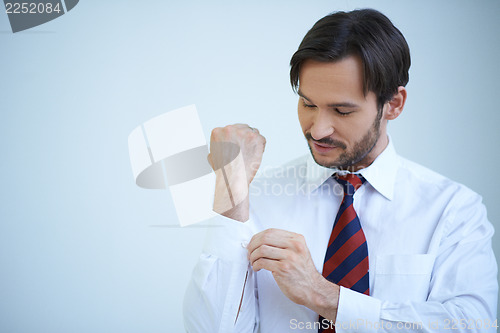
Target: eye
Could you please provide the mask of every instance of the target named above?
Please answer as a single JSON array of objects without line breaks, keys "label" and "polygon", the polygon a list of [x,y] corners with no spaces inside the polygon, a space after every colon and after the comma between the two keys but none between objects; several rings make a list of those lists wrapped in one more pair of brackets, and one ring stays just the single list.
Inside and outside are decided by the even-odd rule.
[{"label": "eye", "polygon": [[338,114],[342,116],[346,116],[352,113],[352,111],[341,111],[337,108],[335,108],[335,110]]},{"label": "eye", "polygon": [[303,106],[307,108],[313,108],[317,107],[315,105],[306,103],[307,102],[303,99],[301,99],[302,101]]}]

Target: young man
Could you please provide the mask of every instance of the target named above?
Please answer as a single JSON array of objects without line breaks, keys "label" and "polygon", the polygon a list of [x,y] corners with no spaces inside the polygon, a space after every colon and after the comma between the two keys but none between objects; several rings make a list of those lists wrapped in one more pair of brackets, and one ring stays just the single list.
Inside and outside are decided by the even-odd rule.
[{"label": "young man", "polygon": [[[317,22],[305,37],[291,61],[291,81],[299,96],[298,112],[300,124],[311,151],[310,155],[291,163],[268,177],[254,179],[264,151],[265,140],[256,129],[240,124],[213,129],[209,159],[217,174],[214,210],[223,215],[224,228],[212,228],[186,294],[184,307],[185,323],[188,332],[313,332],[390,330],[407,331],[476,331],[496,328],[497,266],[491,246],[492,226],[488,221],[480,196],[469,189],[397,155],[387,133],[387,122],[397,118],[404,108],[410,63],[409,49],[403,36],[384,15],[374,10],[332,13]],[[225,142],[239,148],[242,163],[238,163],[234,151],[214,148]],[[223,168],[216,167],[229,160],[235,161]]]}]

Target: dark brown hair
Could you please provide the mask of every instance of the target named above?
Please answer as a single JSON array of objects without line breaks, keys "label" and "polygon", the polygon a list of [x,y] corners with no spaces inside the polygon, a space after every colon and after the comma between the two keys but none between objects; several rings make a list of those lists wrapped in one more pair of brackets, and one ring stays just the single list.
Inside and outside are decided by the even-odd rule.
[{"label": "dark brown hair", "polygon": [[307,60],[312,60],[326,62],[334,62],[351,55],[359,55],[363,63],[364,79],[363,85],[365,94],[369,91],[376,93],[379,110],[387,102],[391,100],[399,86],[404,86],[408,83],[409,77],[408,71],[411,63],[409,48],[403,35],[384,14],[372,9],[362,9],[349,12],[335,12],[321,19],[308,31],[297,50],[292,57],[290,63],[290,80],[293,88],[296,93],[299,86],[299,76],[302,64]]}]

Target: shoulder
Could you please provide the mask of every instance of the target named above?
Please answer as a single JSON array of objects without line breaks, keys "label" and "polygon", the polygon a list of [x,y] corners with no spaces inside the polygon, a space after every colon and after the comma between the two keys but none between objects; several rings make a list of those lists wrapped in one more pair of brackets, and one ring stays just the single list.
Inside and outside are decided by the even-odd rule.
[{"label": "shoulder", "polygon": [[398,176],[420,184],[426,187],[434,188],[437,190],[442,190],[446,188],[453,187],[457,187],[459,184],[444,176],[430,169],[415,162],[409,160],[400,156],[399,157],[399,167],[398,172],[400,173]]},{"label": "shoulder", "polygon": [[457,191],[473,192],[464,185],[452,180],[449,178],[422,165],[399,156],[399,178],[403,177],[409,180],[420,184],[430,190],[443,191],[449,189]]},{"label": "shoulder", "polygon": [[482,201],[482,197],[477,193],[468,187],[419,164],[402,157],[399,157],[398,181],[402,182],[405,190],[417,194],[417,198],[421,201],[430,205],[439,204],[444,206],[446,211],[455,214],[460,210],[474,208],[483,208]]}]

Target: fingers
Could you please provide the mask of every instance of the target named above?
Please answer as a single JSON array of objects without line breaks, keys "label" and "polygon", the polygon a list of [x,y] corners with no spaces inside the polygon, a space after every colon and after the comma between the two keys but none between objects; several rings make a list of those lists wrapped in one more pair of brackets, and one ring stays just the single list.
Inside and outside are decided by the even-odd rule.
[{"label": "fingers", "polygon": [[286,250],[284,249],[279,248],[267,245],[262,245],[257,248],[250,253],[250,251],[248,255],[249,261],[253,266],[254,262],[261,258],[269,259],[274,260],[281,260],[286,258]]},{"label": "fingers", "polygon": [[232,125],[235,126],[239,128],[248,128],[255,131],[256,130],[258,129],[254,128],[247,124],[239,123],[235,123],[237,124]]},{"label": "fingers", "polygon": [[279,270],[281,265],[281,261],[265,258],[260,258],[258,259],[252,263],[252,268],[255,272],[260,271],[262,268],[271,272],[275,272]]},{"label": "fingers", "polygon": [[260,159],[265,148],[266,141],[265,139],[256,128],[252,128],[245,124],[236,124],[223,127],[217,127],[212,130],[210,140],[211,146],[215,143],[233,143],[240,147],[243,151],[244,155],[250,154],[253,159],[254,156]]},{"label": "fingers", "polygon": [[221,168],[233,160],[241,153],[244,165],[244,171],[247,179],[247,186],[251,183],[257,172],[260,166],[265,148],[266,140],[257,129],[253,128],[246,124],[234,124],[223,127],[214,128],[211,133],[210,143],[211,165],[214,170]]},{"label": "fingers", "polygon": [[254,270],[257,271],[261,269],[265,269],[274,272],[280,269],[289,261],[293,261],[302,256],[308,251],[304,238],[302,235],[287,231],[278,229],[268,229],[253,236],[247,247],[249,260]]},{"label": "fingers", "polygon": [[211,133],[211,141],[223,138],[228,138],[234,135],[235,133],[241,136],[249,133],[253,133],[260,134],[260,131],[256,128],[251,127],[247,124],[236,123],[232,125],[228,125],[224,127],[218,127],[213,129]]},{"label": "fingers", "polygon": [[262,245],[267,245],[275,247],[284,249],[290,247],[290,240],[296,237],[301,235],[291,232],[279,229],[270,228],[254,235],[250,241],[247,247],[250,254],[257,248]]},{"label": "fingers", "polygon": [[259,130],[256,128],[252,127],[247,124],[238,123],[234,125],[238,127],[239,128],[244,129],[248,128],[249,129],[253,132],[259,134],[260,134]]}]

